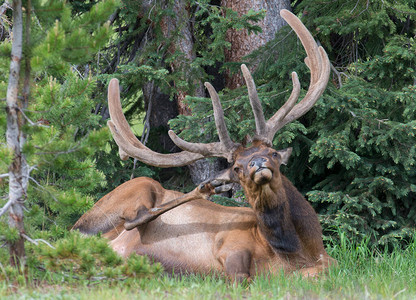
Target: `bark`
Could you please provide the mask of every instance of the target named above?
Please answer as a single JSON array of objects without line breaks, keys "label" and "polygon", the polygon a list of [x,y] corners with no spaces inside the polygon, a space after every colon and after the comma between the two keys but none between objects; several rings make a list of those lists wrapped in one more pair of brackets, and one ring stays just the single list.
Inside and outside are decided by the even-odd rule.
[{"label": "bark", "polygon": [[166,127],[166,134],[159,134],[159,142],[162,147],[166,150],[170,152],[176,148],[175,144],[171,140],[167,133],[168,124],[169,120],[175,118],[178,114],[178,109],[176,101],[172,101],[168,95],[162,93],[160,89],[153,82],[149,82],[144,85],[143,90],[143,94],[145,102],[146,113],[149,121],[146,125],[150,128],[155,128]]},{"label": "bark", "polygon": [[10,264],[17,266],[25,262],[25,257],[24,240],[23,205],[25,197],[25,193],[23,185],[22,162],[21,143],[20,145],[21,130],[20,126],[21,116],[18,100],[18,95],[20,68],[20,64],[22,56],[22,37],[23,33],[22,14],[22,5],[21,0],[13,0],[13,37],[11,57],[10,70],[6,100],[7,122],[6,138],[8,147],[13,151],[14,155],[13,161],[9,167],[9,200],[11,204],[9,211],[9,226],[15,229],[19,232],[20,236],[16,241],[9,243],[10,254],[11,258]]},{"label": "bark", "polygon": [[191,179],[194,184],[198,184],[207,180],[220,171],[226,168],[227,164],[226,160],[221,159],[217,158],[210,159],[204,159],[197,161],[192,164],[188,166],[190,173]]},{"label": "bark", "polygon": [[[279,13],[281,9],[286,9],[290,10],[290,0],[255,0],[251,1],[229,0],[222,0],[221,5],[225,7],[230,8],[237,12],[241,15],[246,13],[250,10],[258,11],[263,9],[266,10],[266,15],[264,19],[257,24],[262,28],[261,34],[251,34],[249,35],[247,30],[229,30],[227,33],[227,39],[231,44],[231,48],[225,52],[226,61],[231,62],[236,62],[241,61],[243,57],[249,54],[254,50],[264,45],[275,37],[276,32],[285,24]],[[226,86],[231,89],[234,89],[243,84],[243,80],[240,74],[231,75],[227,75],[226,80]]]},{"label": "bark", "polygon": [[[192,78],[190,72],[189,65],[196,57],[194,50],[194,46],[192,28],[190,22],[190,14],[185,0],[181,0],[179,1],[175,1],[173,9],[175,13],[175,17],[167,17],[162,20],[162,28],[163,32],[166,37],[171,37],[175,31],[180,30],[180,37],[174,44],[170,45],[169,50],[172,53],[179,51],[184,55],[170,64],[172,71],[181,71],[185,74],[185,78]],[[218,172],[221,168],[221,163],[216,159],[208,160],[204,159],[196,162],[188,166],[190,171],[191,178],[194,183],[198,184],[208,178],[214,173]],[[186,96],[186,92],[182,90],[179,90],[176,96],[178,113],[184,115],[189,115],[192,113],[189,107],[183,102]],[[204,97],[206,96],[204,88],[200,80],[196,80],[192,85],[196,87],[193,96],[200,97]]]},{"label": "bark", "polygon": [[[165,17],[162,21],[162,26],[163,34],[167,37],[171,37],[173,33],[179,30],[180,32],[180,39],[177,39],[174,43],[170,45],[169,50],[172,53],[178,51],[183,54],[182,57],[178,57],[170,66],[173,72],[180,70],[185,74],[185,79],[191,77],[189,65],[196,57],[194,50],[193,36],[190,21],[190,14],[185,0],[174,1],[173,9],[175,13],[175,17]],[[191,115],[191,110],[184,102],[187,93],[180,89],[177,94],[177,101],[179,114],[186,115]],[[197,87],[193,96],[201,97],[205,97],[205,92],[201,81],[197,81],[193,84]]]},{"label": "bark", "polygon": [[[29,103],[30,91],[31,63],[30,65],[31,56],[30,35],[31,9],[31,0],[26,0],[26,7],[25,14],[26,12],[25,29],[25,41],[24,39],[25,47],[25,51],[24,55],[25,67],[24,80],[22,93],[23,99],[20,106],[24,112],[27,108]],[[25,195],[27,190],[29,181],[29,167],[27,163],[25,155],[21,155],[22,177],[22,187]],[[26,142],[27,136],[25,132],[21,130],[20,133],[20,149],[23,149],[23,147]],[[21,118],[19,123],[22,126],[24,122],[24,118]]]}]

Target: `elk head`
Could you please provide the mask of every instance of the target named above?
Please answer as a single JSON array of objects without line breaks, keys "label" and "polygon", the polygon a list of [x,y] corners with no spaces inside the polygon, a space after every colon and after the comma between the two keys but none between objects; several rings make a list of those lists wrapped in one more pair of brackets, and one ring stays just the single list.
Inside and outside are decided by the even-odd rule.
[{"label": "elk head", "polygon": [[258,198],[258,194],[267,194],[278,190],[282,183],[279,168],[281,164],[286,164],[291,152],[290,148],[285,150],[277,151],[271,148],[273,138],[277,131],[288,123],[297,119],[309,111],[325,90],[330,75],[330,64],[324,49],[318,46],[309,32],[297,17],[286,10],[282,10],[281,15],[297,34],[303,45],[307,54],[305,61],[311,72],[311,76],[309,88],[304,98],[297,103],[300,91],[300,85],[297,74],[293,71],[292,76],[293,89],[290,96],[283,106],[266,122],[254,81],[248,69],[245,65],[240,66],[247,85],[249,97],[255,119],[256,129],[251,147],[246,148],[238,143],[233,142],[229,136],[224,119],[224,115],[217,92],[210,83],[204,83],[212,100],[215,122],[219,137],[219,142],[209,143],[189,143],[178,137],[173,131],[169,131],[169,135],[175,144],[184,151],[178,153],[168,154],[156,153],[145,146],[138,140],[132,132],[122,112],[120,101],[118,80],[113,78],[110,82],[108,95],[111,120],[107,122],[114,138],[119,147],[120,155],[122,159],[133,157],[149,165],[160,167],[184,166],[200,159],[208,157],[223,157],[232,163],[232,167],[221,174],[217,178],[216,182],[238,182],[242,185],[253,208],[261,206],[262,197]]},{"label": "elk head", "polygon": [[[282,179],[279,169],[281,164],[286,164],[292,152],[292,148],[277,151],[260,141],[254,141],[253,145],[248,148],[240,148],[235,153],[235,161],[231,168],[227,169],[219,178],[224,182],[230,181],[239,183],[244,189],[251,206],[256,209],[261,209],[264,205],[265,201],[271,205],[270,201],[277,197],[272,196],[282,191]],[[217,177],[216,181],[220,181]]]}]

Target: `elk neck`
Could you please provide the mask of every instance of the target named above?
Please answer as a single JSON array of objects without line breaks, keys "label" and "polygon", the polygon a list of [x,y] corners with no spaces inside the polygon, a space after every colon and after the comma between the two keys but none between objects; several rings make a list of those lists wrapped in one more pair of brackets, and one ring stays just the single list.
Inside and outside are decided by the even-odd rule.
[{"label": "elk neck", "polygon": [[245,187],[246,194],[249,202],[256,214],[259,233],[264,237],[275,252],[280,253],[294,253],[299,251],[301,246],[299,238],[292,220],[289,201],[286,191],[282,181],[283,175],[277,172],[269,183],[261,185],[252,184]]}]

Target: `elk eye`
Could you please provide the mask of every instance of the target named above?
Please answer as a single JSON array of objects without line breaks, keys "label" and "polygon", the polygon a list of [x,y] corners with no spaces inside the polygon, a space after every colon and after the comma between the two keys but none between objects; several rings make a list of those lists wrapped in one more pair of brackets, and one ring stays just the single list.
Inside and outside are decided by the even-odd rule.
[{"label": "elk eye", "polygon": [[277,152],[273,152],[272,157],[274,158],[278,157],[278,153]]},{"label": "elk eye", "polygon": [[235,173],[239,173],[240,172],[240,168],[238,167],[234,167],[234,169],[233,169]]}]

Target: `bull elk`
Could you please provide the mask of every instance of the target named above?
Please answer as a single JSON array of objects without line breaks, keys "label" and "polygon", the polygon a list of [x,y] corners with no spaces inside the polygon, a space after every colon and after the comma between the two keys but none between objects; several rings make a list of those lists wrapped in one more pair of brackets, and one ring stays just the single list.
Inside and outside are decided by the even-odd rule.
[{"label": "bull elk", "polygon": [[[299,19],[287,10],[282,10],[281,15],[298,35],[307,53],[305,61],[311,72],[310,86],[304,98],[298,102],[300,85],[296,72],[292,73],[293,90],[288,100],[269,120],[265,120],[254,82],[246,66],[242,64],[242,71],[247,85],[249,97],[255,119],[256,131],[250,146],[246,147],[231,140],[227,131],[219,97],[212,85],[205,83],[212,100],[215,121],[220,141],[206,144],[186,142],[169,130],[170,137],[183,151],[172,154],[161,154],[154,152],[142,144],[131,131],[121,109],[118,80],[112,79],[109,84],[108,97],[111,120],[107,122],[123,159],[132,157],[152,166],[163,167],[183,166],[206,157],[224,157],[233,165],[214,180],[202,184],[189,194],[164,189],[157,181],[144,177],[133,179],[121,185],[103,197],[77,221],[73,228],[87,234],[103,233],[115,251],[125,258],[132,253],[148,256],[161,263],[168,270],[203,273],[218,271],[237,281],[247,280],[254,275],[267,272],[273,273],[298,271],[306,275],[314,276],[336,262],[325,251],[322,239],[322,231],[315,210],[279,170],[280,164],[287,164],[292,148],[278,151],[271,148],[274,134],[286,124],[302,116],[314,105],[326,87],[330,72],[329,60],[323,48],[318,46],[309,32]],[[207,196],[224,190],[231,181],[240,183],[251,207],[225,207],[206,200]]]}]

